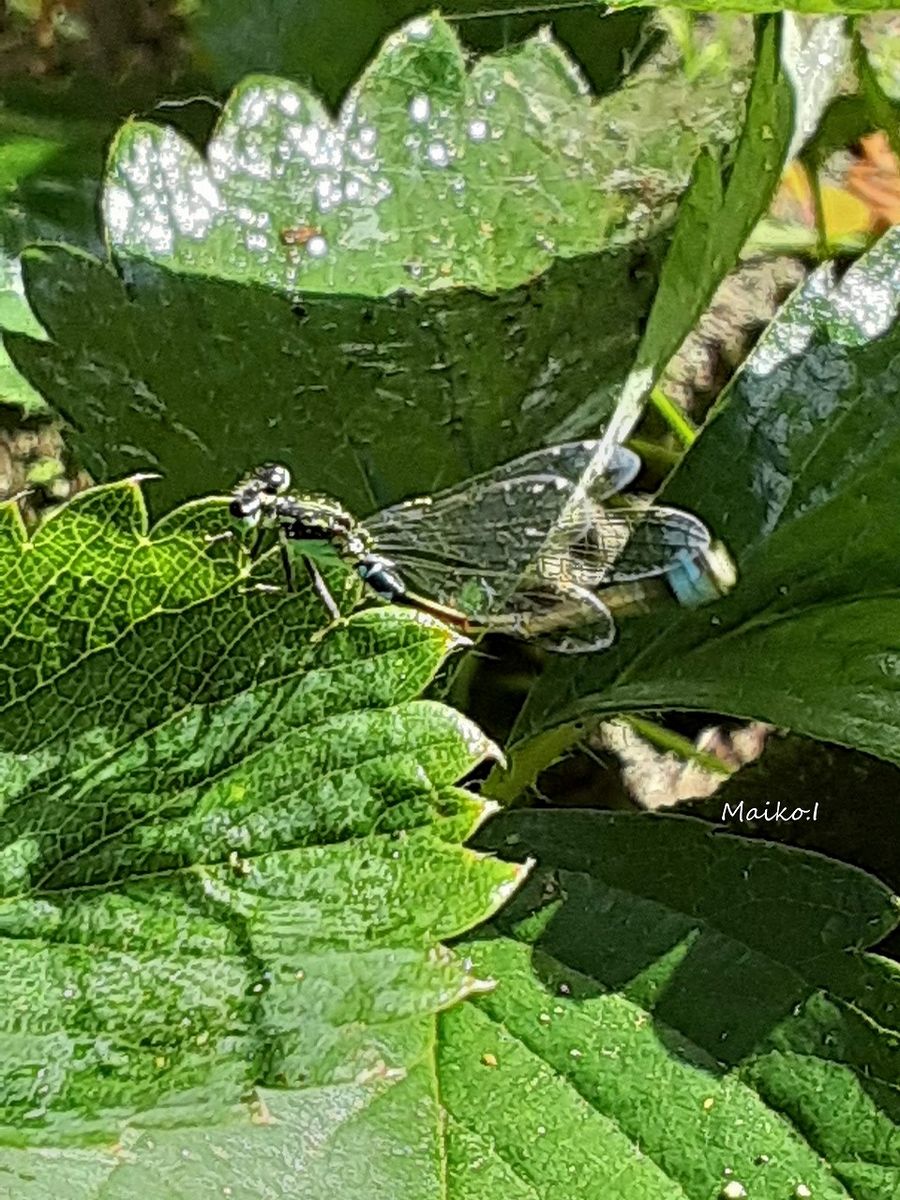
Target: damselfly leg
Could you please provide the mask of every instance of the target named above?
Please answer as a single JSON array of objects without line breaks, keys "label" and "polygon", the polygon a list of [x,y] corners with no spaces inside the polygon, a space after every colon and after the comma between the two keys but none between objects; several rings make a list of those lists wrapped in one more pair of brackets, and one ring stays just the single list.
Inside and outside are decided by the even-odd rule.
[{"label": "damselfly leg", "polygon": [[[340,609],[317,567],[308,555],[302,555],[302,561],[314,589],[317,595],[334,622],[341,620],[342,616]],[[290,556],[286,543],[281,539],[282,551],[282,560],[287,578],[292,579]]]}]

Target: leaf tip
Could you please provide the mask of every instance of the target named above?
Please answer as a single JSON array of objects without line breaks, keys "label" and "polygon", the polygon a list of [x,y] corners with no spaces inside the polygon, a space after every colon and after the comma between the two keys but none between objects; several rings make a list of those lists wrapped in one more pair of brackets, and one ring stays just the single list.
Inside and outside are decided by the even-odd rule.
[{"label": "leaf tip", "polygon": [[490,797],[485,797],[481,796],[482,810],[482,819],[486,819],[494,815],[502,809],[503,805],[498,801]]},{"label": "leaf tip", "polygon": [[476,995],[489,993],[495,989],[497,985],[497,981],[493,979],[480,979],[476,977],[470,976],[467,982],[465,995]]}]

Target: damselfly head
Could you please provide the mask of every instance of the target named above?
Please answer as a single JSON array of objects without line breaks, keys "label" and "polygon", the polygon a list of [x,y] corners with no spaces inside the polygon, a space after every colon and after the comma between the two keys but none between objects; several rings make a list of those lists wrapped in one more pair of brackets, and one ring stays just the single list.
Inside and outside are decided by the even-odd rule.
[{"label": "damselfly head", "polygon": [[253,494],[246,492],[234,495],[229,505],[229,513],[235,519],[253,525],[257,523],[261,514],[261,500],[258,493]]},{"label": "damselfly head", "polygon": [[288,468],[281,464],[273,463],[267,463],[257,469],[255,473],[262,485],[265,492],[270,495],[280,495],[287,491],[291,482],[291,477]]},{"label": "damselfly head", "polygon": [[290,485],[290,473],[285,466],[275,463],[266,463],[256,468],[236,485],[229,508],[231,515],[235,518],[251,525],[257,524],[261,516],[264,507],[271,507],[275,498],[285,493]]}]

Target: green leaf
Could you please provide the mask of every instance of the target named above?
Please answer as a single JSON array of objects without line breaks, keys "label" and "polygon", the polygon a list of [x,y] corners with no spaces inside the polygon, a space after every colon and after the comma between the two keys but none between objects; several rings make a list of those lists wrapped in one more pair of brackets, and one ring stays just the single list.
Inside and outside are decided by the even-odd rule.
[{"label": "green leaf", "polygon": [[[206,85],[172,73],[173,63],[167,68],[164,77],[140,70],[112,78],[97,74],[95,66],[71,69],[72,64],[60,65],[59,73],[37,78],[7,72],[0,80],[0,244],[7,252],[18,254],[25,245],[39,241],[64,242],[100,255],[107,251],[100,224],[99,200],[108,145],[122,121],[136,113],[163,114],[189,136],[203,141],[211,125],[210,113],[220,108],[214,96],[197,95]],[[82,43],[90,58],[89,43]]]},{"label": "green leaf", "polygon": [[900,460],[900,411],[895,402],[900,345],[900,326],[891,325],[899,296],[900,231],[892,230],[836,284],[830,267],[817,271],[781,311],[665,490],[665,500],[695,510],[728,547],[738,563],[739,581],[732,594],[709,608],[638,618],[624,624],[619,643],[605,655],[551,664],[532,692],[517,734],[520,739],[585,714],[666,708],[688,708],[752,717],[898,761],[900,757],[897,632],[900,621],[900,503],[896,483]]},{"label": "green leaf", "polygon": [[[327,0],[307,0],[300,6],[293,0],[180,0],[196,61],[220,87],[231,87],[249,71],[264,71],[295,79],[312,87],[335,107],[385,35],[403,21],[430,10],[421,0],[344,0],[337,6]],[[607,91],[623,71],[623,58],[640,52],[645,33],[645,13],[610,14],[591,4],[567,9],[556,4],[519,6],[504,0],[451,0],[440,7],[445,18],[453,21],[465,45],[479,51],[504,49],[547,24],[576,56],[595,90]]]},{"label": "green leaf", "polygon": [[[25,297],[19,261],[8,256],[0,249],[0,328],[23,333],[33,338],[43,338],[44,332],[31,310]],[[21,408],[26,415],[46,411],[46,406],[41,397],[14,367],[0,338],[0,404],[14,405]]]},{"label": "green leaf", "polygon": [[[679,192],[698,146],[734,132],[735,100],[723,112],[708,109],[711,94],[685,99],[654,121],[650,106],[674,91],[664,72],[647,70],[643,86],[593,102],[570,61],[551,39],[541,36],[502,56],[480,58],[469,71],[455,31],[440,19],[420,18],[388,38],[333,120],[313,95],[289,81],[252,75],[237,86],[225,106],[203,159],[170,129],[138,122],[124,126],[112,150],[103,203],[107,227],[116,252],[147,257],[186,271],[261,283],[288,291],[376,294],[462,285],[492,292],[517,286],[563,259],[641,240],[665,223],[665,203]],[[637,105],[644,109],[638,170],[625,168],[617,123]],[[299,228],[316,231],[301,246],[284,246],[283,234]],[[721,84],[713,91],[720,102],[730,90]]]},{"label": "green leaf", "polygon": [[792,90],[780,57],[781,24],[773,18],[760,23],[757,32],[756,63],[743,127],[734,158],[726,168],[710,154],[701,154],[696,163],[692,183],[682,201],[674,234],[660,277],[660,283],[636,360],[636,368],[650,367],[654,377],[660,373],[705,310],[718,284],[737,262],[740,251],[759,218],[765,213],[778,184],[793,132]]},{"label": "green leaf", "polygon": [[[433,1014],[483,986],[470,965],[438,944],[490,914],[521,873],[460,846],[483,818],[487,804],[454,784],[496,748],[470,722],[443,705],[417,699],[453,645],[453,635],[429,618],[381,607],[360,613],[318,637],[326,618],[313,595],[258,590],[277,567],[267,556],[251,569],[228,528],[224,501],[197,501],[148,529],[140,486],[133,480],[83,492],[27,538],[13,503],[0,507],[0,627],[6,683],[0,715],[0,1074],[0,1170],[18,1179],[16,1196],[52,1185],[62,1160],[76,1172],[67,1196],[98,1195],[98,1188],[163,1170],[168,1153],[178,1161],[186,1193],[211,1177],[228,1186],[234,1169],[287,1197],[281,1156],[289,1150],[296,1168],[324,1181],[323,1141],[358,1155],[344,1166],[349,1178],[369,1168],[387,1180],[407,1179],[411,1127],[422,1125],[417,1170],[436,1173],[439,1117],[429,1061]],[[61,1161],[34,1146],[63,1147]]]},{"label": "green leaf", "polygon": [[[900,769],[893,764],[846,748],[792,736],[769,736],[761,758],[736,772],[708,800],[690,804],[690,812],[721,823],[734,832],[759,836],[825,854],[868,871],[900,893],[900,868],[894,848],[897,819],[897,799],[900,794]],[[678,811],[689,811],[682,804]]]},{"label": "green leaf", "polygon": [[[311,95],[289,82],[254,78],[242,83],[227,105],[204,159],[172,130],[138,123],[124,127],[113,152],[105,203],[123,279],[83,256],[34,250],[24,257],[30,301],[53,339],[50,347],[9,338],[15,363],[69,421],[73,447],[95,479],[151,468],[166,475],[153,500],[162,508],[201,491],[225,488],[254,461],[284,459],[306,487],[333,492],[360,516],[401,498],[451,484],[536,446],[594,431],[610,414],[635,351],[653,290],[672,200],[685,185],[698,145],[727,141],[736,132],[738,102],[730,75],[687,92],[677,66],[662,60],[648,64],[626,89],[594,103],[560,49],[544,36],[502,57],[481,59],[468,73],[458,42],[447,24],[430,18],[392,36],[333,122]],[[313,230],[302,244],[284,245],[283,230]]]},{"label": "green leaf", "polygon": [[489,964],[503,984],[488,996],[442,1017],[439,1065],[448,1120],[448,1194],[465,1197],[599,1195],[697,1199],[744,1194],[766,1200],[805,1195],[861,1200],[888,1200],[900,1183],[896,1080],[900,979],[896,966],[862,951],[897,922],[897,910],[889,891],[865,874],[815,855],[714,833],[705,825],[685,818],[561,811],[507,813],[492,821],[477,839],[481,846],[539,860],[529,880],[491,929],[459,947]]}]

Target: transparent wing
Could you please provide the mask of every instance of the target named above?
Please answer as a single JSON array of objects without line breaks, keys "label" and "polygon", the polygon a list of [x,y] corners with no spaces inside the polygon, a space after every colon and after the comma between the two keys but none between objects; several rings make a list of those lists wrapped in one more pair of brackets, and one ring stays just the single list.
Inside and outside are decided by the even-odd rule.
[{"label": "transparent wing", "polygon": [[539,529],[541,537],[546,537],[575,494],[589,467],[595,475],[586,494],[594,501],[601,501],[624,489],[636,476],[640,468],[639,457],[625,447],[614,447],[604,463],[593,464],[602,443],[598,440],[585,440],[537,450],[435,495],[407,501],[383,510],[367,519],[364,524],[386,548],[393,537],[405,546],[411,538],[409,531],[425,519],[438,537],[446,534],[456,545],[463,536],[470,543],[473,531],[485,523],[507,525],[519,516],[522,524]]},{"label": "transparent wing", "polygon": [[588,504],[568,516],[548,540],[542,529],[525,524],[520,513],[501,526],[479,526],[474,530],[435,531],[424,518],[408,537],[378,544],[394,560],[412,589],[481,619],[514,609],[519,610],[527,599],[536,613],[558,598],[559,589],[578,588],[593,591],[615,584],[666,574],[703,555],[711,541],[706,527],[694,516],[676,509],[650,506],[610,509]]},{"label": "transparent wing", "polygon": [[594,505],[593,516],[582,533],[567,538],[562,530],[555,532],[535,560],[534,572],[538,577],[563,580],[594,589],[614,584],[639,580],[667,573],[705,554],[709,549],[711,538],[706,526],[696,516],[679,509],[654,505],[638,500],[626,507],[608,508]]},{"label": "transparent wing", "polygon": [[[589,490],[592,499],[601,500],[621,491],[633,482],[640,470],[641,461],[638,455],[621,445],[611,446],[604,461],[595,462],[603,444],[600,439],[588,439],[536,450],[466,482],[459,490],[468,490],[473,483],[500,483],[526,476],[551,475],[565,480],[573,490],[587,475],[591,480]],[[450,489],[435,499],[451,494]]]},{"label": "transparent wing", "polygon": [[405,519],[406,514],[425,505],[431,513],[478,508],[483,504],[485,496],[503,490],[502,485],[544,482],[561,496],[560,509],[591,466],[594,473],[590,488],[591,498],[602,500],[626,488],[638,475],[641,463],[638,455],[623,446],[615,446],[610,449],[604,462],[593,463],[603,444],[599,438],[561,444],[531,452],[426,498],[407,501],[387,508],[366,519],[365,524],[372,528],[379,524],[389,526]]},{"label": "transparent wing", "polygon": [[577,654],[592,652],[607,648],[615,640],[616,628],[612,614],[606,604],[590,590],[574,585],[555,585],[543,581],[532,589],[524,588],[512,596],[508,612],[488,617],[485,622],[488,628],[531,640],[554,653]]},{"label": "transparent wing", "polygon": [[[639,471],[640,459],[624,447],[613,447],[604,463],[594,462],[602,442],[586,440],[538,450],[436,495],[392,506],[369,518],[365,524],[380,551],[397,563],[415,588],[476,615],[486,608],[497,612],[545,546],[552,531],[554,544],[566,545],[586,535],[596,518],[596,504],[627,486]],[[594,475],[585,495],[582,482],[589,468]]]}]

